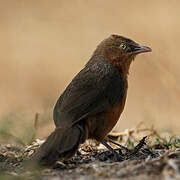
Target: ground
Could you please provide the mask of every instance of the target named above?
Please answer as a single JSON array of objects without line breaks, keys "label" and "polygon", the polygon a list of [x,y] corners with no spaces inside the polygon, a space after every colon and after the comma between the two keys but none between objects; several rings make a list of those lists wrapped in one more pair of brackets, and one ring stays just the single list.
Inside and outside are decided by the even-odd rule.
[{"label": "ground", "polygon": [[[36,139],[32,144],[27,146],[8,144],[0,144],[0,179],[6,180],[11,179],[49,180],[70,179],[90,180],[91,179],[118,179],[137,180],[141,179],[145,180],[174,179],[180,179],[180,138],[166,133],[159,134],[153,129],[134,129],[132,130],[127,130],[121,133],[113,133],[108,136],[109,140],[110,145],[114,147],[119,154],[119,159],[117,160],[113,154],[101,145],[93,141],[89,141],[80,147],[79,152],[70,160],[63,162],[58,162],[53,166],[55,167],[29,170],[23,166],[23,162],[29,159],[42,142]],[[125,146],[120,148],[110,143],[111,140],[118,142]]]}]

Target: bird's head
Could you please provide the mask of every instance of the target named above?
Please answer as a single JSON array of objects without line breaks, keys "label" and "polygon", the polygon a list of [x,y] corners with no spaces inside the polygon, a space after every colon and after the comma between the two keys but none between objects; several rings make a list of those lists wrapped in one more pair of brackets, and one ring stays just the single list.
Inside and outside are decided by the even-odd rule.
[{"label": "bird's head", "polygon": [[120,67],[122,69],[128,73],[129,67],[132,61],[135,57],[138,54],[152,51],[150,47],[140,45],[132,40],[119,35],[111,35],[111,36],[101,42],[94,53],[97,55],[101,55],[105,57],[107,59],[113,64]]}]

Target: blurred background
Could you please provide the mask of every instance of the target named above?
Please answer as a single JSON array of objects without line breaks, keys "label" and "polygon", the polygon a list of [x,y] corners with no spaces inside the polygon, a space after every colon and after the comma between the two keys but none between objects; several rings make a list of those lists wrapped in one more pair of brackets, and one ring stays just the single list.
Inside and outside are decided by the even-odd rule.
[{"label": "blurred background", "polygon": [[6,135],[30,139],[34,134],[34,125],[37,130],[36,137],[41,138],[45,138],[53,130],[54,126],[52,118],[52,111],[57,99],[71,80],[83,67],[100,41],[114,33],[126,36],[144,45],[150,46],[154,51],[151,53],[143,54],[138,56],[131,66],[129,78],[129,85],[128,96],[126,106],[118,124],[115,128],[116,131],[121,131],[127,128],[132,128],[143,122],[149,127],[153,125],[158,130],[167,130],[177,134],[179,133],[180,127],[179,119],[180,115],[180,69],[180,52],[179,54],[180,30],[180,1],[176,0],[170,1],[166,0],[136,1],[129,1],[115,0],[111,1],[99,0],[73,0],[69,1],[63,0],[25,0],[0,0],[0,83],[0,136],[2,140],[5,140]]}]

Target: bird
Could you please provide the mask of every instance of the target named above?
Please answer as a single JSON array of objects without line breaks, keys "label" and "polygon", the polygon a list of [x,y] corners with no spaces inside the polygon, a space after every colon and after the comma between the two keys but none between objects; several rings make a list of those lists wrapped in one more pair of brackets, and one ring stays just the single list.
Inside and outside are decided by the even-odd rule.
[{"label": "bird", "polygon": [[55,125],[55,130],[48,136],[46,140],[33,155],[30,159],[42,166],[50,166],[59,160],[65,160],[73,157],[78,150],[79,145],[84,143],[88,139],[94,139],[102,144],[115,153],[115,151],[111,146],[107,144],[106,138],[109,132],[111,131],[118,121],[124,109],[127,95],[129,69],[132,62],[138,54],[153,51],[150,47],[140,45],[134,41],[121,35],[112,34],[101,42],[100,43],[95,50],[89,60],[81,71],[75,76],[56,102],[53,112],[53,117]]}]

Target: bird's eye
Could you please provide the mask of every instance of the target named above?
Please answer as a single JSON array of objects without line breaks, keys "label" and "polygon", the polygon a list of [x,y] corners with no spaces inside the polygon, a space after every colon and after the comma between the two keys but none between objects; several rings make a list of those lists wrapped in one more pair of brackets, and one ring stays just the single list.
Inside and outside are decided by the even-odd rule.
[{"label": "bird's eye", "polygon": [[120,48],[120,49],[125,50],[127,47],[125,43],[121,43]]}]

